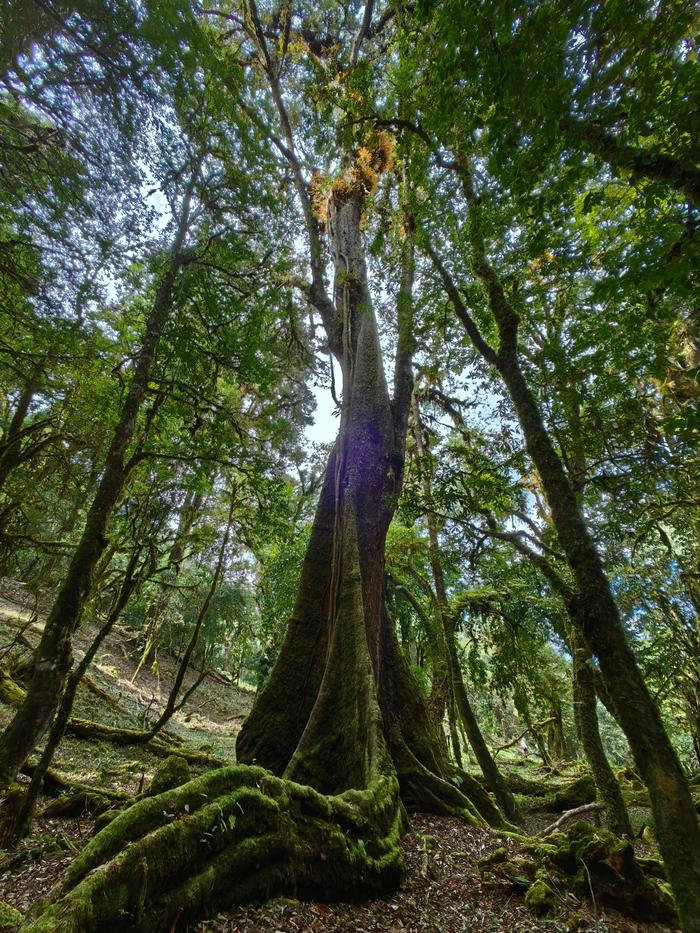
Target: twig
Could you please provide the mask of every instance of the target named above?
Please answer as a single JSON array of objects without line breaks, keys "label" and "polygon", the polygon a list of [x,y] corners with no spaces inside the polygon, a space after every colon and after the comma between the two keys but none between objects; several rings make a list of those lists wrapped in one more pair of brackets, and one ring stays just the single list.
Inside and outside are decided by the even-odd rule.
[{"label": "twig", "polygon": [[556,831],[567,822],[577,817],[602,811],[602,805],[596,802],[592,802],[569,810],[565,812],[553,823],[545,828],[540,835],[543,837],[550,835]]}]

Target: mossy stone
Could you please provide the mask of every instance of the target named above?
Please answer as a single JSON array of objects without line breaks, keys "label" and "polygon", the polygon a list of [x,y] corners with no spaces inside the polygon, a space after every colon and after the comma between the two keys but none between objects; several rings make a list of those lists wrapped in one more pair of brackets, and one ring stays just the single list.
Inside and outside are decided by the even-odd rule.
[{"label": "mossy stone", "polygon": [[156,769],[152,779],[146,790],[146,796],[155,796],[180,786],[190,781],[191,777],[188,764],[182,757],[175,755],[170,755]]},{"label": "mossy stone", "polygon": [[547,883],[538,878],[530,887],[525,896],[525,904],[539,916],[545,916],[553,911],[556,905],[556,895],[554,891]]}]

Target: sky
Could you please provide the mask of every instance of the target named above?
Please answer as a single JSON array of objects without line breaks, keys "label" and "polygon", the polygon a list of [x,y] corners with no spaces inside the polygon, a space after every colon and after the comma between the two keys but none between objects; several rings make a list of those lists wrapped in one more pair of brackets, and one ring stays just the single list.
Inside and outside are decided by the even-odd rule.
[{"label": "sky", "polygon": [[312,386],[311,390],[316,400],[317,407],[314,416],[314,424],[305,429],[305,435],[309,444],[329,443],[334,440],[338,432],[339,418],[334,414],[335,406],[329,389],[321,386]]}]

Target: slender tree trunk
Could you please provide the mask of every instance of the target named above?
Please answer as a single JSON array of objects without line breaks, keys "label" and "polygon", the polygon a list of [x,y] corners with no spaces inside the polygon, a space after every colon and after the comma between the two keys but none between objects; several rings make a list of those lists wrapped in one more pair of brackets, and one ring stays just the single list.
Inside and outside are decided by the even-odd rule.
[{"label": "slender tree trunk", "polygon": [[484,340],[447,271],[432,247],[429,252],[458,314],[477,349],[500,373],[514,406],[525,440],[527,451],[540,476],[556,533],[569,565],[580,598],[586,609],[579,619],[585,641],[596,658],[642,779],[648,788],[659,843],[684,929],[700,930],[700,828],[698,816],[677,755],[665,731],[658,710],[646,686],[630,646],[599,554],[579,508],[576,495],[543,421],[540,409],[521,369],[517,349],[518,318],[497,275],[487,259],[479,205],[468,168],[460,166],[460,176],[469,210],[469,228],[474,272],[481,283],[500,336],[497,351]]},{"label": "slender tree trunk", "polygon": [[668,870],[682,922],[687,930],[700,928],[700,830],[697,813],[677,756],[664,729],[658,710],[646,686],[625,633],[600,557],[587,529],[560,459],[551,442],[533,396],[514,358],[503,362],[502,374],[514,402],[529,453],[541,476],[557,535],[567,557],[585,612],[580,613],[581,632],[598,661],[610,696],[630,745],[638,770],[649,791],[659,845]]},{"label": "slender tree trunk", "polygon": [[608,827],[613,832],[622,836],[632,837],[632,831],[628,815],[619,784],[606,756],[600,734],[596,708],[597,699],[593,680],[590,653],[578,631],[572,629],[574,713],[577,730],[586,758],[591,767],[598,792],[602,800]]},{"label": "slender tree trunk", "polygon": [[217,589],[222,572],[233,519],[233,513],[235,502],[235,494],[232,490],[227,522],[219,553],[217,562],[208,591],[199,609],[192,634],[181,659],[164,710],[151,728],[144,741],[148,741],[156,735],[167,723],[173,714],[182,707],[195,688],[203,678],[198,679],[195,685],[188,690],[178,706],[177,699],[188,669],[193,653],[198,641],[202,625]]},{"label": "slender tree trunk", "polygon": [[135,573],[141,549],[137,547],[131,558],[118,594],[105,623],[101,628],[78,665],[68,677],[58,710],[49,730],[47,741],[38,763],[32,775],[32,780],[20,803],[19,813],[12,819],[6,820],[4,827],[4,845],[26,834],[31,826],[35,804],[41,791],[44,778],[50,766],[57,748],[65,733],[69,722],[76,693],[82,679],[99,648],[118,620],[141,579]]},{"label": "slender tree trunk", "polygon": [[415,396],[413,400],[414,436],[422,473],[423,492],[426,500],[426,520],[428,531],[430,561],[434,584],[438,613],[440,620],[453,696],[471,746],[484,776],[499,805],[509,819],[519,820],[519,813],[515,801],[504,780],[488,748],[468,698],[457,651],[454,627],[450,609],[441,561],[436,515],[432,507],[432,491],[418,405]]},{"label": "slender tree trunk", "polygon": [[106,531],[109,518],[122,493],[128,474],[126,452],[134,434],[137,418],[154,362],[160,338],[172,308],[174,284],[183,261],[181,252],[189,222],[189,207],[192,191],[191,185],[185,197],[178,230],[169,261],[158,288],[147,320],[145,333],[134,366],[133,376],[110,445],[95,496],[88,512],[84,529],[52,609],[47,619],[35,657],[33,677],[24,702],[0,737],[0,787],[12,781],[44,732],[56,707],[71,664],[71,640],[91,590],[94,571],[107,545]]},{"label": "slender tree trunk", "polygon": [[[143,636],[143,641],[139,640],[139,647],[143,646],[142,654],[130,682],[135,682],[142,667],[149,659],[157,645],[165,618],[169,610],[172,596],[172,588],[164,585],[160,591],[149,603],[145,613]],[[171,583],[175,582],[179,576],[184,544],[191,531],[202,504],[203,496],[199,491],[187,496],[180,513],[178,528],[169,556]]]},{"label": "slender tree trunk", "polygon": [[447,708],[451,742],[454,759],[459,768],[463,768],[462,754],[456,718],[454,696],[449,696],[447,704]]},{"label": "slender tree trunk", "polygon": [[37,372],[28,379],[21,392],[6,434],[3,438],[0,447],[0,492],[4,488],[7,478],[14,468],[22,462],[22,452],[23,428],[30,406],[39,387],[39,378]]},{"label": "slender tree trunk", "polygon": [[561,701],[558,696],[550,694],[548,698],[549,702],[549,706],[548,717],[550,722],[547,728],[547,733],[546,737],[548,752],[551,759],[555,761],[563,761],[569,757],[569,751],[564,732],[564,728],[562,714]]},{"label": "slender tree trunk", "polygon": [[[441,730],[449,698],[450,684],[449,673],[442,634],[432,618],[424,609],[419,601],[408,588],[398,583],[395,588],[409,601],[420,621],[428,643],[431,667],[431,686],[426,702],[429,717],[437,729]],[[429,583],[421,577],[421,585],[424,590],[429,590]],[[416,663],[421,667],[422,657],[421,651]],[[434,595],[430,589],[430,594],[434,599]]]}]

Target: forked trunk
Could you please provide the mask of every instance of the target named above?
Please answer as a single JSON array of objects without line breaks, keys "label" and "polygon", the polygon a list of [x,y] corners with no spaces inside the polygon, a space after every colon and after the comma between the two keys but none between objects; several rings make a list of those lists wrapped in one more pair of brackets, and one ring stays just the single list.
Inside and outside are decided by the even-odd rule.
[{"label": "forked trunk", "polygon": [[330,457],[303,569],[297,600],[278,661],[238,738],[238,760],[257,764],[329,794],[368,785],[378,772],[397,772],[405,804],[445,812],[469,812],[470,807],[462,793],[449,781],[450,767],[423,700],[399,648],[386,612],[384,550],[387,531],[396,506],[403,468],[406,423],[392,404],[383,369],[381,349],[369,294],[359,226],[361,209],[359,198],[334,196],[327,209],[336,270],[335,303],[343,319],[343,408],[339,435]]}]

